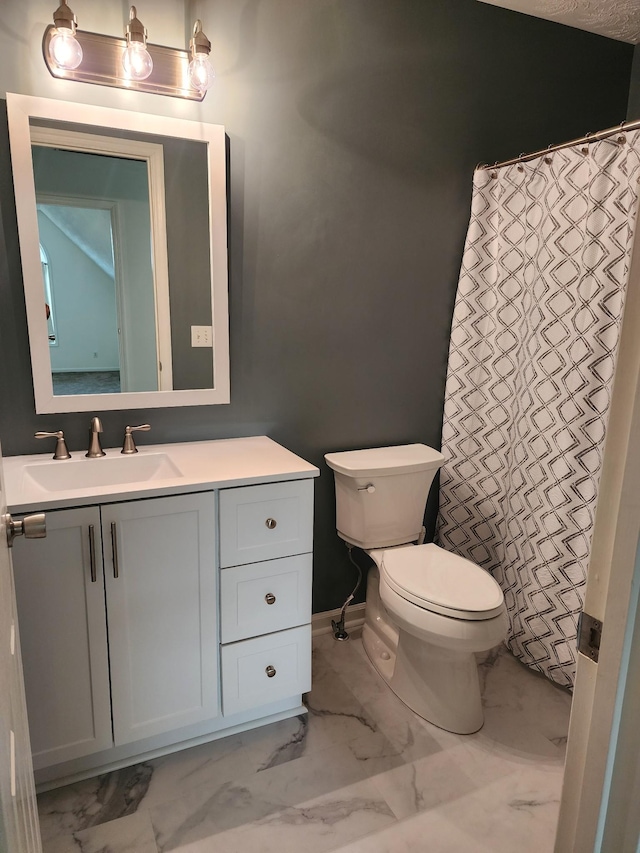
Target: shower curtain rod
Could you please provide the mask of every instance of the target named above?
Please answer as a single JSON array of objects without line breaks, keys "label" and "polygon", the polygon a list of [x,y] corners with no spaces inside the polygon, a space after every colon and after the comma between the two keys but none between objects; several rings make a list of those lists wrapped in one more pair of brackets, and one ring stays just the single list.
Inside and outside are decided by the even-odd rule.
[{"label": "shower curtain rod", "polygon": [[633,130],[640,129],[640,120],[628,122],[623,121],[620,125],[600,131],[596,133],[589,133],[581,137],[561,144],[551,145],[544,149],[528,154],[522,154],[516,158],[501,162],[497,162],[493,165],[487,164],[478,165],[477,169],[493,169],[525,162],[555,151],[581,144],[588,144],[602,140],[617,133],[622,133]]}]

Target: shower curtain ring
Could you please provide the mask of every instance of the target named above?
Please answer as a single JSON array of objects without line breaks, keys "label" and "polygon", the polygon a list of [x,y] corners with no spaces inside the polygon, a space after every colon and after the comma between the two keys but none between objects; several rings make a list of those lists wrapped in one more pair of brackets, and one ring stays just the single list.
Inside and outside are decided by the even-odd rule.
[{"label": "shower curtain ring", "polygon": [[[523,162],[519,162],[517,166],[518,171],[522,172],[524,171],[524,167],[522,163]],[[524,156],[525,158],[525,152],[521,152],[517,160],[521,160]]]},{"label": "shower curtain ring", "polygon": [[626,135],[624,135],[624,127],[626,123],[626,121],[622,121],[620,124],[620,129],[621,135],[617,137],[616,142],[621,145],[625,144],[626,142]]},{"label": "shower curtain ring", "polygon": [[[553,162],[552,157],[547,154],[544,158],[544,162],[548,164],[550,164]],[[553,144],[549,144],[546,151],[549,151],[550,154],[553,147]]]}]

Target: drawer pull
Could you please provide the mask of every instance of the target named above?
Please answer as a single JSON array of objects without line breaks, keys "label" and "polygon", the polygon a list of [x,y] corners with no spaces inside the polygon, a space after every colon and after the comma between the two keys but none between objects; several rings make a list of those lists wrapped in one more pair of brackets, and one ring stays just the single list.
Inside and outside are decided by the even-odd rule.
[{"label": "drawer pull", "polygon": [[265,522],[266,527],[270,530],[273,530],[277,525],[277,521],[273,518],[267,518]]},{"label": "drawer pull", "polygon": [[273,678],[276,674],[276,670],[272,665],[268,665],[270,666],[267,666],[265,671],[267,675],[269,678]]},{"label": "drawer pull", "polygon": [[273,605],[276,601],[276,596],[271,593],[269,593],[265,596],[265,600],[268,605]]}]

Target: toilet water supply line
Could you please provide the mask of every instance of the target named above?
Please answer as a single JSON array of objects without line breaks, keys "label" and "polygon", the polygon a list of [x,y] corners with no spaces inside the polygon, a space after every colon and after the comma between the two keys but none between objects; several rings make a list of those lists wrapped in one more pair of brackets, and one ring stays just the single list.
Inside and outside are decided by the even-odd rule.
[{"label": "toilet water supply line", "polygon": [[[331,624],[334,632],[334,639],[341,641],[345,641],[349,639],[349,634],[345,628],[345,615],[347,607],[350,604],[359,588],[362,581],[362,570],[355,560],[352,553],[354,547],[351,543],[345,542],[348,552],[349,559],[356,568],[358,572],[358,578],[355,587],[342,606],[339,620],[331,620]],[[426,528],[422,526],[417,542],[418,545],[423,544],[426,536]]]},{"label": "toilet water supply line", "polygon": [[349,639],[349,635],[345,628],[345,616],[346,608],[353,599],[362,581],[362,570],[353,557],[352,551],[354,546],[350,543],[346,542],[349,559],[356,568],[358,572],[358,580],[353,590],[344,603],[341,610],[339,621],[332,620],[331,623],[334,633],[334,640],[344,641]]}]

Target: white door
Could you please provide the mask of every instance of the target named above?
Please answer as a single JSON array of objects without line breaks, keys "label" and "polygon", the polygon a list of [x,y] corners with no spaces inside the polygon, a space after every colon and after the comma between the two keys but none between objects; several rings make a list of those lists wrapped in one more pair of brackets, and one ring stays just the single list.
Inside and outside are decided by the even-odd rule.
[{"label": "white door", "polygon": [[[638,636],[636,605],[640,572],[636,567],[640,529],[640,233],[636,229],[636,239],[612,400],[585,600],[584,611],[603,624],[598,663],[583,654],[579,655],[570,726],[562,797],[555,853],[626,853],[637,849],[640,811],[637,806],[640,747],[632,732],[637,731],[637,719],[628,727],[629,710],[638,705],[637,677],[640,673],[637,650]],[[606,841],[615,822],[626,839],[624,843]],[[626,793],[608,808],[609,791],[615,796],[622,788]]]},{"label": "white door", "polygon": [[136,501],[101,507],[105,566],[114,740],[117,746],[211,719],[219,714],[218,675],[217,586],[215,536],[215,497],[213,492]]},{"label": "white door", "polygon": [[11,560],[6,537],[7,511],[2,474],[1,450],[0,452],[0,850],[10,853],[38,853],[42,852],[35,795],[22,671]]}]

